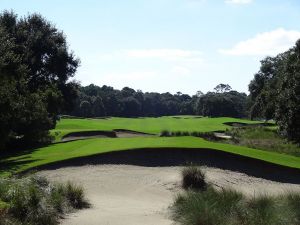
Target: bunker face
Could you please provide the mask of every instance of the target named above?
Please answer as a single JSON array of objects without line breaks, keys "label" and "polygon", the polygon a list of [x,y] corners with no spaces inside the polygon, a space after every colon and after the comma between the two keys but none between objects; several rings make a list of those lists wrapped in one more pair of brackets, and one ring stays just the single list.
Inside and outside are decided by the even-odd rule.
[{"label": "bunker face", "polygon": [[41,166],[38,169],[54,169],[68,167],[91,165],[104,165],[108,164],[121,165],[131,165],[147,167],[160,167],[183,166],[191,163],[195,165],[201,165],[239,172],[252,176],[280,182],[300,184],[299,169],[290,168],[251,158],[239,155],[212,149],[196,149],[174,148],[145,148],[141,149],[136,149],[117,151],[108,152],[96,155],[92,155],[84,157],[75,158]]},{"label": "bunker face", "polygon": [[63,137],[61,141],[65,142],[68,141],[78,140],[94,138],[122,138],[141,137],[152,136],[154,135],[150,134],[139,132],[129,130],[121,129],[116,129],[112,131],[89,131],[73,132],[68,134]]}]

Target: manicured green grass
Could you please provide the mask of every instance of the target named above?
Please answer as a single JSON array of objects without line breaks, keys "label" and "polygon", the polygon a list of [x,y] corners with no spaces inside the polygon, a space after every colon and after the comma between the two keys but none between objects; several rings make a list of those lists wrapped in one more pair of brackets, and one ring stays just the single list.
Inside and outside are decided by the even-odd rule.
[{"label": "manicured green grass", "polygon": [[53,144],[47,147],[38,148],[28,153],[19,156],[7,158],[1,161],[0,164],[6,165],[0,172],[1,175],[9,175],[12,173],[21,172],[25,170],[50,163],[73,158],[97,154],[112,151],[145,148],[162,148],[166,147],[185,148],[209,148],[250,157],[281,165],[300,169],[300,158],[292,156],[259,150],[249,148],[245,147],[219,143],[210,142],[200,138],[192,137],[138,137],[136,138],[105,138],[81,140],[63,143],[59,143]]},{"label": "manicured green grass", "polygon": [[176,118],[171,116],[166,116],[155,118],[151,117],[143,118],[120,118],[114,117],[106,119],[61,119],[61,121],[57,123],[56,129],[52,130],[51,133],[55,136],[55,140],[58,141],[65,135],[71,132],[83,131],[92,130],[102,130],[125,129],[154,134],[159,134],[162,130],[177,131],[191,131],[206,132],[222,130],[227,130],[225,129],[230,127],[222,123],[229,122],[258,123],[256,121],[245,120],[232,118],[223,117],[217,118],[213,118],[189,116],[176,116]]},{"label": "manicured green grass", "polygon": [[93,155],[114,151],[145,148],[183,148],[200,149],[213,149],[245,156],[289,167],[300,168],[300,157],[292,156],[259,150],[246,147],[227,144],[210,142],[198,137],[161,137],[157,136],[147,137],[125,138],[104,138],[81,140],[63,143],[59,142],[62,136],[68,133],[78,131],[102,130],[125,129],[155,134],[159,134],[162,130],[166,129],[172,131],[191,131],[206,132],[220,130],[225,130],[230,127],[223,124],[225,122],[235,122],[258,123],[253,121],[229,118],[202,118],[190,116],[182,116],[179,118],[170,117],[150,118],[120,118],[98,119],[62,119],[57,125],[56,129],[51,132],[56,135],[57,142],[46,147],[38,148],[24,152],[20,149],[19,154],[14,156],[6,157],[0,161],[0,175],[5,176],[23,171],[47,164],[64,160]]}]

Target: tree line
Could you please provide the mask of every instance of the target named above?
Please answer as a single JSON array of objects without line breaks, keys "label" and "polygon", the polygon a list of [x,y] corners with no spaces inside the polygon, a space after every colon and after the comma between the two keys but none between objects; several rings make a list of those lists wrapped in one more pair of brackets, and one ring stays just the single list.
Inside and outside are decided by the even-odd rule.
[{"label": "tree line", "polygon": [[54,128],[60,115],[65,114],[86,117],[119,116],[126,117],[180,115],[188,114],[192,115],[211,116],[245,117],[265,119],[274,119],[279,126],[281,133],[292,140],[300,142],[300,40],[289,50],[275,57],[268,57],[261,61],[261,68],[255,75],[249,86],[250,95],[232,90],[228,84],[218,84],[214,90],[205,94],[200,91],[191,96],[180,92],[174,94],[168,93],[144,92],[127,87],[120,90],[105,85],[101,87],[95,85],[81,86],[72,79],[79,65],[80,61],[68,47],[65,34],[39,14],[32,14],[21,18],[11,11],[5,11],[0,14],[0,136],[0,149],[15,147],[20,145],[24,146],[49,141],[49,130]]},{"label": "tree line", "polygon": [[175,94],[168,93],[144,92],[127,87],[120,90],[105,85],[101,87],[92,84],[87,86],[79,88],[79,93],[73,110],[67,113],[74,116],[87,117],[120,116],[121,117],[137,117],[141,116],[146,117],[152,117],[172,115],[191,115],[214,116],[246,117],[247,94],[231,90],[231,87],[227,84],[220,84],[211,92],[204,94],[200,91],[196,94],[192,96],[178,92]]}]

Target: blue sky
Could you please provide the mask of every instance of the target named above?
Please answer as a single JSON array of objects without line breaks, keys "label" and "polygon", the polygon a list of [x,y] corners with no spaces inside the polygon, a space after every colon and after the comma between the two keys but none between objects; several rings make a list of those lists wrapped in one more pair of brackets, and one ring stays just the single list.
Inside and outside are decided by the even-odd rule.
[{"label": "blue sky", "polygon": [[218,83],[229,83],[235,90],[247,92],[249,83],[255,73],[259,68],[259,61],[268,55],[273,56],[293,46],[296,40],[300,38],[300,0],[125,0],[87,0],[83,1],[75,0],[0,0],[0,10],[11,9],[21,16],[36,12],[43,15],[65,33],[70,47],[81,60],[81,65],[75,77],[83,85],[93,83],[101,86],[105,84],[119,89],[126,86],[145,91],[169,92],[174,93],[178,91],[190,94],[194,94],[199,90],[206,92],[213,89]]}]

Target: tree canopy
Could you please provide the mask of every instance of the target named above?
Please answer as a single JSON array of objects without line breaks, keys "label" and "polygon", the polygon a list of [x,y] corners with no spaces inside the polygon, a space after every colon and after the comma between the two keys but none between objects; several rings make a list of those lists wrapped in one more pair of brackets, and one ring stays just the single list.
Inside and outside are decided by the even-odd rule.
[{"label": "tree canopy", "polygon": [[76,96],[77,83],[69,80],[74,75],[79,64],[79,61],[69,49],[64,34],[39,14],[33,14],[20,18],[13,12],[4,11],[0,16],[0,108],[1,112],[0,121],[1,124],[0,133],[2,137],[0,140],[1,149],[10,143],[21,142],[38,142],[42,140],[47,136],[48,130],[54,127],[58,114],[71,109],[73,100]]},{"label": "tree canopy", "polygon": [[[228,88],[221,88],[223,91],[213,92],[209,92],[205,94],[198,90],[197,94],[192,96],[178,92],[175,95],[168,92],[164,93],[148,92],[143,93],[141,90],[136,91],[132,88],[126,87],[121,90],[117,90],[111,87],[105,86],[99,87],[92,84],[91,85],[80,88],[80,93],[74,110],[70,112],[70,115],[88,117],[113,116],[131,117],[146,116],[186,115],[191,115],[196,114],[206,116],[219,116],[246,117],[247,94],[234,91],[230,91],[231,89],[229,85],[224,85]],[[100,100],[95,105],[92,100],[96,98]],[[84,103],[85,107],[81,107]],[[94,109],[98,106],[98,110]],[[87,106],[90,109],[86,110]]]},{"label": "tree canopy", "polygon": [[274,57],[268,57],[261,61],[261,66],[259,72],[255,74],[254,79],[250,82],[249,87],[251,103],[251,107],[250,112],[251,118],[255,118],[275,119],[279,127],[281,133],[293,141],[300,142],[300,40],[298,40],[295,46],[290,49],[289,50]]}]

